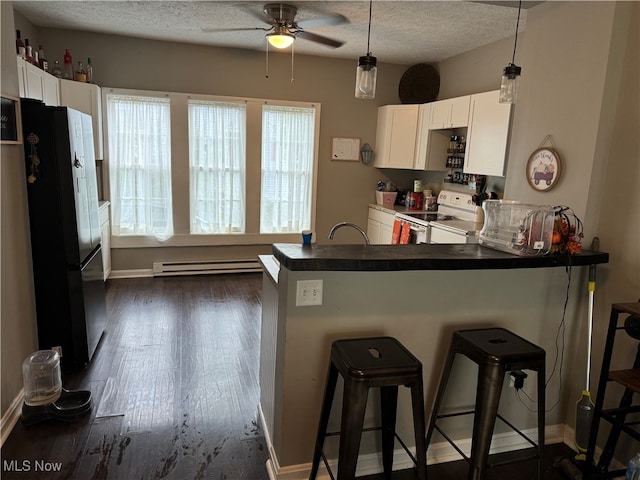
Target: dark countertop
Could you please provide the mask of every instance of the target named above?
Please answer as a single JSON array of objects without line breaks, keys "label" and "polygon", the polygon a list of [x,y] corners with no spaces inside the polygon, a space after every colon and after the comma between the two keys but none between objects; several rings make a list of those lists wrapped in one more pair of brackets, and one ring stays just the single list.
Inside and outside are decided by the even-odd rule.
[{"label": "dark countertop", "polygon": [[534,268],[557,267],[570,265],[581,266],[608,263],[608,253],[585,251],[577,255],[550,255],[530,257],[513,255],[476,244],[429,244],[407,245],[348,245],[338,244],[332,245],[324,244],[305,247],[300,244],[273,244],[273,254],[283,267],[293,271],[391,271],[414,270],[462,270]]}]

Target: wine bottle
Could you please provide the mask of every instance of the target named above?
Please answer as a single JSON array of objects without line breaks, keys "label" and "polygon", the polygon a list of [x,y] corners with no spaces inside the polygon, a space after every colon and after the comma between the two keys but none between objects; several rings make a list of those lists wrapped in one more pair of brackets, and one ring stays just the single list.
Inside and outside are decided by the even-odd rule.
[{"label": "wine bottle", "polygon": [[39,57],[39,64],[41,69],[47,72],[48,72],[48,62],[46,59],[44,51],[42,45],[39,45],[39,53],[38,51]]},{"label": "wine bottle", "polygon": [[73,73],[72,58],[70,53],[68,49],[65,49],[65,53],[63,59],[64,63],[63,65],[62,78],[66,79],[73,80],[74,76]]},{"label": "wine bottle", "polygon": [[88,83],[92,83],[93,81],[93,71],[92,64],[90,56],[87,61],[86,74],[86,82]]},{"label": "wine bottle", "polygon": [[20,58],[25,59],[26,57],[26,50],[25,45],[21,38],[21,34],[20,30],[16,30],[16,48],[17,54]]}]

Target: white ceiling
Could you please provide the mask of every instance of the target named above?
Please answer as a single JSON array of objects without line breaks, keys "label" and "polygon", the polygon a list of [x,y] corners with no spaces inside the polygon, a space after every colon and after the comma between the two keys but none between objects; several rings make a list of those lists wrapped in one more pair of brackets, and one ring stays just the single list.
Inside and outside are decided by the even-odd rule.
[{"label": "white ceiling", "polygon": [[[256,17],[262,13],[263,1],[26,1],[16,0],[13,7],[36,26],[89,31],[187,43],[261,50],[265,48],[264,32],[260,30],[233,32],[204,32],[203,29],[220,28],[265,27]],[[373,0],[370,50],[379,61],[407,65],[437,62],[514,34],[519,2],[481,2],[440,0],[436,1],[389,1]],[[366,54],[369,1],[299,1],[287,2],[298,7],[297,22],[337,12],[349,18],[348,24],[310,28],[310,32],[344,41],[344,46],[334,49],[299,38],[295,44],[295,53],[330,57],[355,59]],[[520,32],[526,23],[526,8],[542,2],[524,2],[520,20]]]}]

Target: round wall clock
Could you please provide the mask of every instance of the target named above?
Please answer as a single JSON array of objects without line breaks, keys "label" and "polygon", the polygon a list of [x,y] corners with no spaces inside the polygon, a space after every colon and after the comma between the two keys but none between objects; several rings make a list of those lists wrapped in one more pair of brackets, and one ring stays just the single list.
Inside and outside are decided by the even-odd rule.
[{"label": "round wall clock", "polygon": [[561,161],[560,156],[555,149],[547,147],[543,147],[535,150],[528,159],[526,167],[526,174],[529,185],[534,189],[538,191],[547,191],[554,187],[560,177],[561,171]]}]

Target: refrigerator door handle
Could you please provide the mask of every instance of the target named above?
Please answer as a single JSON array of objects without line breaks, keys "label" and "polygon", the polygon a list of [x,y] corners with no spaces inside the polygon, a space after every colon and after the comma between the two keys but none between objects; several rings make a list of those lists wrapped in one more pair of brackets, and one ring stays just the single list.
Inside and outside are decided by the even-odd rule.
[{"label": "refrigerator door handle", "polygon": [[83,270],[94,258],[101,250],[101,244],[98,244],[87,257],[80,265],[80,269]]}]

